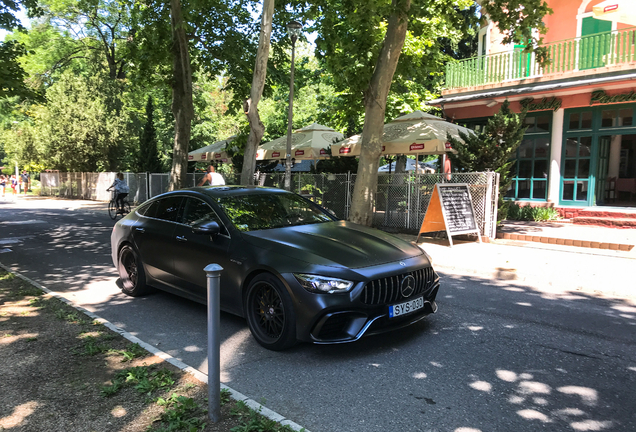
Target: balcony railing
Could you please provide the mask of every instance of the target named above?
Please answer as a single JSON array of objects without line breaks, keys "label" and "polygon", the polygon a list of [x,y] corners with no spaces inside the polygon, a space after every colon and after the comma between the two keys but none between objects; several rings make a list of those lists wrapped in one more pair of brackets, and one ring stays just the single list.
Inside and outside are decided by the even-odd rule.
[{"label": "balcony railing", "polygon": [[566,40],[543,45],[547,50],[549,62],[544,66],[538,62],[534,53],[525,53],[520,49],[507,52],[476,57],[452,63],[446,63],[446,89],[469,87],[535,78],[550,74],[572,72],[582,70],[625,64],[636,61],[636,27],[622,30],[600,33],[584,37]]}]

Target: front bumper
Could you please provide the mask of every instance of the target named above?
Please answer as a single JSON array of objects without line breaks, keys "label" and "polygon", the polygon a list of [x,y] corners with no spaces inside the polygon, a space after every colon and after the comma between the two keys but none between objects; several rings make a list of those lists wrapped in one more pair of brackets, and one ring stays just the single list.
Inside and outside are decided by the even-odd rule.
[{"label": "front bumper", "polygon": [[[397,268],[392,264],[357,270],[363,280],[355,285],[351,292],[344,294],[313,294],[306,291],[289,275],[282,276],[290,286],[296,307],[297,339],[318,344],[336,344],[356,341],[366,335],[377,334],[401,328],[412,324],[437,311],[436,297],[439,289],[439,277],[427,260],[415,259],[403,263],[407,266]],[[388,313],[391,306],[422,297],[423,307],[407,314],[391,318]],[[414,276],[416,288],[405,295],[401,288],[401,281],[408,276]]]}]

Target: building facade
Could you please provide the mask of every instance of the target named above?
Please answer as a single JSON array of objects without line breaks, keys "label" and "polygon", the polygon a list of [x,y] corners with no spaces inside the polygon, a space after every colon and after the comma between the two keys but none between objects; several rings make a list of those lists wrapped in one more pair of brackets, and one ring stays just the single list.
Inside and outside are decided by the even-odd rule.
[{"label": "building facade", "polygon": [[446,87],[441,98],[428,103],[442,108],[446,117],[456,122],[477,129],[499,110],[502,103],[508,99],[513,110],[520,112],[524,106],[528,109],[526,124],[528,128],[516,155],[515,178],[507,197],[514,200],[561,207],[590,207],[595,206],[636,207],[636,42],[636,0],[546,0],[555,13],[545,18],[548,31],[544,38],[550,64],[541,65],[533,54],[523,53],[523,46],[506,46],[502,44],[502,36],[491,22],[483,26],[480,32],[478,57],[446,65]]}]

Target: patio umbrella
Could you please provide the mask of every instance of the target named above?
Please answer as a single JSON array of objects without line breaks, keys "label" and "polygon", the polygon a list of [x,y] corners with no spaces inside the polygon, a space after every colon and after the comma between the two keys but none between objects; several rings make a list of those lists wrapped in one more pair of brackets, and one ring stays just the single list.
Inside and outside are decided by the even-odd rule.
[{"label": "patio umbrella", "polygon": [[632,25],[636,25],[636,3],[632,0],[606,0],[594,6],[593,7],[594,18]]},{"label": "patio umbrella", "polygon": [[[344,138],[342,134],[331,128],[315,123],[297,130],[292,133],[292,158],[299,160],[308,160],[325,159],[329,157],[327,149],[332,145],[334,141]],[[286,155],[287,137],[286,135],[264,144],[258,147],[256,159],[261,160],[284,159]]]},{"label": "patio umbrella", "polygon": [[[443,154],[452,150],[447,140],[447,133],[460,141],[459,133],[472,134],[471,130],[446,121],[441,118],[420,111],[416,111],[410,114],[402,116],[386,124],[383,131],[382,155],[405,154],[425,155],[436,154]],[[361,135],[355,135],[339,143],[332,145],[332,156],[359,156],[361,148]]]},{"label": "patio umbrella", "polygon": [[188,157],[188,161],[218,161],[226,163],[231,162],[231,158],[229,158],[225,150],[228,144],[236,138],[236,136],[231,136],[231,137],[214,143],[196,150],[189,152]]}]

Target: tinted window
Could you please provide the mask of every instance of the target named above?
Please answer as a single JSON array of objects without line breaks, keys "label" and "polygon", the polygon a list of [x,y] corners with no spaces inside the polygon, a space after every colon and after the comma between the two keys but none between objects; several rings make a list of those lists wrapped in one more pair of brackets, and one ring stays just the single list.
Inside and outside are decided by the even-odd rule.
[{"label": "tinted window", "polygon": [[200,199],[192,198],[186,198],[183,213],[181,220],[182,223],[192,226],[196,224],[213,221],[218,223],[221,228],[221,232],[225,234],[226,232],[220,219],[214,210],[206,203]]},{"label": "tinted window", "polygon": [[180,204],[182,199],[181,197],[168,197],[154,201],[145,211],[143,215],[147,217],[151,217],[171,221],[176,221]]},{"label": "tinted window", "polygon": [[147,216],[147,214],[146,214],[151,207],[152,205],[153,204],[148,202],[143,204],[136,209],[136,212],[141,215]]},{"label": "tinted window", "polygon": [[292,193],[285,194],[278,193],[274,194],[265,194],[230,196],[219,199],[219,204],[236,228],[242,231],[247,231],[276,228],[287,226],[327,222],[335,220],[324,212],[316,205]]}]

